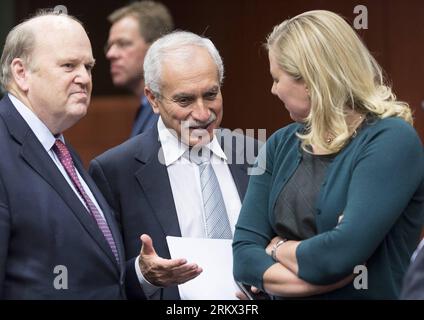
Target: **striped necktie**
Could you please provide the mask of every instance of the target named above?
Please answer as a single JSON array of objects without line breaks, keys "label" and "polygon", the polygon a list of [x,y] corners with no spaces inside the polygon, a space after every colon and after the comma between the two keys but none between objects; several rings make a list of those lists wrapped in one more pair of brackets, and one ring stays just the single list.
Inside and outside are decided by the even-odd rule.
[{"label": "striped necktie", "polygon": [[[199,170],[202,194],[204,209],[204,218],[206,233],[208,238],[225,239],[232,239],[232,234],[231,229],[221,190],[215,173],[210,161],[210,157],[200,155],[192,150],[194,152],[190,152],[190,160],[198,165]],[[210,153],[210,151],[204,152],[202,154]]]}]

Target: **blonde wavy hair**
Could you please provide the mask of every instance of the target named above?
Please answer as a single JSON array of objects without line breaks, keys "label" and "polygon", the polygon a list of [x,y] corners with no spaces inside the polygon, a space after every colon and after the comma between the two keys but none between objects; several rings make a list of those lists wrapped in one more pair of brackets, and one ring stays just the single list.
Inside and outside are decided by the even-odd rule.
[{"label": "blonde wavy hair", "polygon": [[[306,130],[303,134],[297,134],[302,141],[302,147],[313,145],[330,153],[335,153],[341,150],[351,137],[352,133],[346,120],[346,116],[349,109],[363,115],[374,115],[380,118],[396,116],[402,118],[409,123],[413,123],[411,110],[406,102],[397,101],[391,88],[385,84],[381,68],[355,32],[343,18],[333,12],[322,10],[316,10],[303,13],[276,26],[267,38],[266,48],[276,59],[281,69],[297,80],[304,81],[309,91],[311,107],[310,113],[305,120]],[[329,135],[334,138],[331,142],[327,141]]]}]

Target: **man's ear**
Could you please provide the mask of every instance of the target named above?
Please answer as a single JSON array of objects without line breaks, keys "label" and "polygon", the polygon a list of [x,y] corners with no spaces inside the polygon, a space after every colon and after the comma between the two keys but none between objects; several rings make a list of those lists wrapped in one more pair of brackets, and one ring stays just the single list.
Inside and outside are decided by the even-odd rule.
[{"label": "man's ear", "polygon": [[149,87],[146,86],[144,89],[144,93],[150,104],[152,108],[154,113],[159,114],[158,98],[156,97]]},{"label": "man's ear", "polygon": [[12,76],[16,84],[22,92],[27,92],[29,89],[28,78],[29,70],[22,59],[20,58],[14,58],[11,64],[11,68]]}]

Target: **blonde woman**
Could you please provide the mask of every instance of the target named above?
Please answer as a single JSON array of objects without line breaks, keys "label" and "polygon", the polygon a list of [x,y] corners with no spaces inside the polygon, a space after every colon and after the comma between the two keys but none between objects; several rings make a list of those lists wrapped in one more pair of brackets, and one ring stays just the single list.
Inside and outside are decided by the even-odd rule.
[{"label": "blonde woman", "polygon": [[411,255],[418,242],[424,216],[424,157],[422,144],[412,125],[412,115],[408,105],[397,100],[389,87],[384,84],[381,68],[347,22],[336,14],[328,11],[309,11],[277,25],[267,39],[271,75],[273,79],[272,91],[284,104],[295,123],[281,129],[271,136],[258,159],[259,169],[265,170],[263,175],[252,176],[236,228],[233,245],[234,257],[234,273],[236,280],[256,287],[276,297],[299,297],[365,299],[393,299],[398,297],[403,277]]}]

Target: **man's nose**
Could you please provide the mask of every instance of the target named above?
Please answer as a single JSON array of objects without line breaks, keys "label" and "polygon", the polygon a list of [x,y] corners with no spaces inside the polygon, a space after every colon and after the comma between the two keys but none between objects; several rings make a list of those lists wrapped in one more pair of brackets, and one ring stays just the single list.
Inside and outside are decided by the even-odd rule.
[{"label": "man's nose", "polygon": [[203,99],[199,99],[195,105],[192,113],[192,117],[196,120],[198,121],[205,122],[209,120],[211,114],[211,110],[208,108],[207,104],[204,103]]},{"label": "man's nose", "polygon": [[91,82],[91,70],[87,69],[87,67],[83,65],[77,69],[77,74],[75,78],[75,82],[78,83],[85,85],[86,85]]},{"label": "man's nose", "polygon": [[106,49],[106,58],[109,60],[111,60],[117,57],[119,52],[116,45],[112,45]]}]

